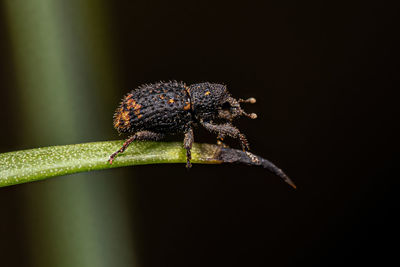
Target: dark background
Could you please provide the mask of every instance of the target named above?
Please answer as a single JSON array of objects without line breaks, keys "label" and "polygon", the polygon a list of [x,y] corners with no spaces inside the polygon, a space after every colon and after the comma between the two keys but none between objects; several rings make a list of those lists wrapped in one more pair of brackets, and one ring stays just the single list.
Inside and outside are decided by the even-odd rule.
[{"label": "dark background", "polygon": [[[95,138],[83,138],[77,142],[97,141],[121,138],[112,130],[112,115],[121,95],[143,83],[173,79],[182,80],[189,84],[205,81],[225,83],[235,97],[257,97],[257,104],[246,107],[248,111],[258,113],[258,120],[242,119],[236,123],[248,137],[253,152],[274,162],[291,176],[299,189],[294,190],[265,170],[252,167],[233,165],[212,166],[196,165],[188,172],[183,165],[136,166],[120,170],[104,171],[108,181],[119,178],[121,187],[113,197],[123,199],[132,228],[132,234],[124,237],[133,240],[138,266],[359,266],[370,263],[388,264],[395,260],[398,249],[396,214],[398,210],[397,188],[398,172],[397,158],[398,98],[393,96],[400,66],[393,53],[399,48],[394,42],[398,35],[394,20],[399,11],[393,7],[356,1],[328,3],[293,1],[238,2],[190,1],[178,3],[117,1],[105,3],[113,45],[110,52],[116,63],[112,68],[117,69],[118,88],[112,88],[104,113],[109,115],[97,119],[109,128],[103,133],[96,133]],[[40,188],[75,176],[67,176],[0,189],[0,254],[5,266],[34,266],[26,252],[33,246],[40,246],[40,240],[26,240],[28,223],[23,207],[28,199],[25,194],[33,188],[40,193]],[[19,110],[17,87],[12,52],[13,48],[6,20],[0,20],[1,48],[1,152],[56,144],[20,142],[29,131],[21,131],[20,126],[24,117]],[[215,143],[213,135],[199,128],[195,133],[195,141]],[[87,175],[89,186],[96,183],[100,171]],[[65,10],[73,18],[74,10],[66,5]],[[235,141],[228,141],[231,146],[239,147]],[[180,135],[172,140],[182,140]],[[51,249],[42,252],[52,254]]]}]

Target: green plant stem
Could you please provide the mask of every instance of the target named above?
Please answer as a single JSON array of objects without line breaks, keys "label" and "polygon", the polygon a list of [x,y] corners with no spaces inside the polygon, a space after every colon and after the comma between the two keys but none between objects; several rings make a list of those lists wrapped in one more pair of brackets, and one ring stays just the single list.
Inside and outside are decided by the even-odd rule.
[{"label": "green plant stem", "polygon": [[[88,171],[113,168],[132,165],[137,165],[167,163],[186,163],[186,153],[181,143],[175,142],[136,142],[130,145],[128,149],[117,157],[112,164],[107,163],[110,155],[121,147],[124,141],[106,141],[71,145],[46,147],[5,153],[0,154],[0,187],[35,181],[62,175]],[[214,164],[227,163],[242,163],[250,165],[256,165],[264,167],[282,178],[293,187],[296,187],[291,180],[278,168],[274,164],[258,156],[238,150],[209,144],[194,144],[192,150],[192,163]]]}]

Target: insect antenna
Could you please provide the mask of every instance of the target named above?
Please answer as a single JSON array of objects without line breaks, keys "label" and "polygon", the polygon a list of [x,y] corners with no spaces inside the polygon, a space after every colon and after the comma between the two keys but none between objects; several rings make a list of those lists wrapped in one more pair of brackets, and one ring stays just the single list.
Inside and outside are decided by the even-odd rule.
[{"label": "insect antenna", "polygon": [[256,103],[256,99],[253,97],[251,97],[245,100],[243,99],[239,99],[238,102],[241,103],[248,103],[252,104]]},{"label": "insect antenna", "polygon": [[251,119],[256,119],[257,118],[257,114],[255,113],[251,113],[249,114],[242,110],[242,114],[247,117]]}]

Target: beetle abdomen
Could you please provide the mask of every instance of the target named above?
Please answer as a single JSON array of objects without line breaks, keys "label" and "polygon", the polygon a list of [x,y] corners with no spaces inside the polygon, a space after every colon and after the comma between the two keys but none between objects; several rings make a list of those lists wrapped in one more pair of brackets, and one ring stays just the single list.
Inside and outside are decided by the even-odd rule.
[{"label": "beetle abdomen", "polygon": [[160,83],[145,85],[138,88],[132,91],[124,97],[114,116],[114,127],[120,132],[135,132],[143,130],[150,130],[156,132],[182,132],[191,120],[190,105],[190,100],[185,84],[176,82],[170,82],[168,83]]}]

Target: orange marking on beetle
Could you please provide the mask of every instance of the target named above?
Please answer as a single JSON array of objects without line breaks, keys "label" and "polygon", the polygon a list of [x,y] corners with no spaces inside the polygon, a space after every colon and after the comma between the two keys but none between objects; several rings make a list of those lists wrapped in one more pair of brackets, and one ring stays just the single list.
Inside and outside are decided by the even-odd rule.
[{"label": "orange marking on beetle", "polygon": [[210,95],[210,91],[206,91],[204,95],[206,95],[204,96]]},{"label": "orange marking on beetle", "polygon": [[[129,111],[123,111],[123,108],[121,108],[116,116],[114,121],[114,125],[116,128],[120,127],[125,128],[129,127],[130,124]],[[123,121],[123,125],[121,127],[121,121]]]},{"label": "orange marking on beetle", "polygon": [[135,115],[138,115],[140,113],[140,109],[142,106],[140,104],[136,103],[136,101],[132,99],[128,99],[126,102],[127,108],[128,110],[132,110],[133,108]]},{"label": "orange marking on beetle", "polygon": [[183,108],[184,111],[185,109],[185,111],[190,109],[191,107],[190,102],[186,102],[186,104]]},{"label": "orange marking on beetle", "polygon": [[129,115],[129,111],[125,111],[121,113],[121,117],[124,122],[125,125],[129,124],[129,118],[130,120]]},{"label": "orange marking on beetle", "polygon": [[126,102],[127,107],[130,111],[130,109],[136,110],[141,108],[141,105],[137,103],[136,102],[136,101],[132,99],[128,99]]},{"label": "orange marking on beetle", "polygon": [[114,127],[116,127],[116,128],[120,126],[121,114],[123,111],[123,107],[121,106],[114,116]]},{"label": "orange marking on beetle", "polygon": [[174,99],[169,99],[168,102],[169,103],[171,104],[174,103]]},{"label": "orange marking on beetle", "polygon": [[132,107],[134,111],[134,113],[137,117],[140,113],[140,108],[143,107],[139,104],[135,103]]},{"label": "orange marking on beetle", "polygon": [[164,95],[159,95],[159,98],[163,100],[164,99]]}]

